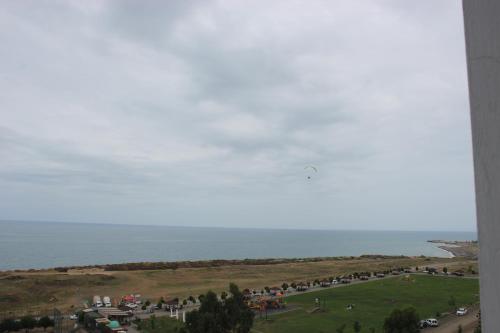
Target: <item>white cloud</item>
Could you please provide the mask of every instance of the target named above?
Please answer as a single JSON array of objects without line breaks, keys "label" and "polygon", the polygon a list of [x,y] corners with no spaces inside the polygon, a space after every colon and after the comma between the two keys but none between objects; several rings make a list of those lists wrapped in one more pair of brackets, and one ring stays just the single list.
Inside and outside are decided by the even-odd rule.
[{"label": "white cloud", "polygon": [[[319,228],[446,229],[474,229],[472,170],[461,7],[459,3],[427,1],[412,3],[383,0],[354,2],[254,1],[250,4],[231,1],[136,2],[130,1],[53,2],[42,5],[36,2],[3,3],[0,15],[0,99],[0,218],[147,223],[162,223],[165,216],[174,212],[179,224],[198,225],[301,227],[307,217],[309,226]],[[321,170],[312,182],[305,181],[303,165],[314,164]]]}]

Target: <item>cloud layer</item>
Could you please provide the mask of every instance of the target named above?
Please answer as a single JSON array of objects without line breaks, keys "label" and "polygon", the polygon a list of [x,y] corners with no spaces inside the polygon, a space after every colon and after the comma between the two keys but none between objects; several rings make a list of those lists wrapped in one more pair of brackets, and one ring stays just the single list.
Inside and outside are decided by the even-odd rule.
[{"label": "cloud layer", "polygon": [[[253,1],[249,3],[230,1],[94,1],[9,2],[1,4],[0,17],[0,219],[18,219],[151,224],[297,228],[387,229],[448,229],[471,230],[475,228],[471,150],[461,9],[459,2],[437,2],[429,0],[412,4],[395,1]],[[316,165],[319,171],[309,180],[305,165]]]}]

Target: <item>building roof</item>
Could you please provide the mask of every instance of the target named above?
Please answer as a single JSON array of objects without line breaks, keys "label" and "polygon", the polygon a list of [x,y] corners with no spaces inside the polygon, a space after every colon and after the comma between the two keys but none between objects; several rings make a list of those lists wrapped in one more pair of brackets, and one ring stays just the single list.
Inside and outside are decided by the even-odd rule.
[{"label": "building roof", "polygon": [[102,315],[107,317],[110,316],[129,316],[129,313],[127,312],[114,307],[103,307],[105,308],[100,308],[98,309],[98,313]]}]

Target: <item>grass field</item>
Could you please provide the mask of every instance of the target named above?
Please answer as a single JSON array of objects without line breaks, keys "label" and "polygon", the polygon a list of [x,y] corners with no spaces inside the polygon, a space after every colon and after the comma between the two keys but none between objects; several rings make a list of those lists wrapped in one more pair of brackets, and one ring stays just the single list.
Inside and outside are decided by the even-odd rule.
[{"label": "grass field", "polygon": [[[296,310],[271,316],[268,321],[258,319],[254,327],[254,332],[292,333],[297,332],[333,332],[343,324],[347,324],[344,332],[354,332],[353,323],[359,320],[363,332],[369,332],[369,328],[375,328],[377,332],[382,332],[383,321],[394,308],[415,307],[421,318],[436,317],[437,312],[443,314],[454,309],[449,303],[450,299],[454,298],[457,306],[478,303],[479,284],[477,279],[470,279],[447,277],[420,276],[412,275],[410,281],[406,281],[403,277],[396,277],[343,287],[339,287],[290,297],[286,299],[287,304],[300,307]],[[326,301],[326,312],[311,313],[307,312],[315,307],[314,302],[316,297]],[[356,304],[353,310],[346,310],[346,304]]]},{"label": "grass field", "polygon": [[175,319],[167,317],[157,317],[159,318],[150,319],[142,321],[140,325],[141,332],[148,333],[175,333],[179,331],[183,327],[183,323]]},{"label": "grass field", "polygon": [[0,272],[0,316],[11,311],[51,311],[55,306],[66,312],[81,308],[84,301],[90,301],[93,295],[106,295],[115,300],[128,293],[142,294],[144,298],[155,302],[161,297],[169,298],[174,297],[186,298],[191,295],[197,296],[210,290],[217,292],[227,290],[229,282],[233,282],[242,288],[262,288],[266,286],[279,286],[284,282],[311,281],[331,276],[335,276],[353,272],[386,270],[395,267],[433,266],[439,268],[446,266],[451,270],[462,269],[472,266],[477,271],[477,261],[460,258],[405,258],[375,259],[354,257],[335,260],[264,265],[238,265],[217,267],[189,268],[143,271],[105,271],[96,269],[74,270],[62,274],[54,271],[36,272]]}]

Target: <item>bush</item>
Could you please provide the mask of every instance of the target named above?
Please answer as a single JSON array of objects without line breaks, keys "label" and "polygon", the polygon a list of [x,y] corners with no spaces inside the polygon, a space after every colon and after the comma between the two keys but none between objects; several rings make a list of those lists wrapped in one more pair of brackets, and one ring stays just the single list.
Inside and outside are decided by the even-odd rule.
[{"label": "bush", "polygon": [[359,322],[360,321],[355,321],[353,325],[353,328],[356,333],[359,333],[361,330],[361,326]]},{"label": "bush", "polygon": [[25,316],[21,318],[20,323],[22,328],[26,330],[27,333],[30,329],[32,329],[36,326],[37,322],[32,316]]},{"label": "bush", "polygon": [[336,333],[343,333],[345,329],[346,325],[347,324],[342,324],[341,326],[336,329]]},{"label": "bush", "polygon": [[43,316],[45,317],[41,317],[38,321],[37,326],[42,327],[45,331],[47,327],[51,327],[54,326],[54,321],[47,316]]},{"label": "bush", "polygon": [[384,324],[384,331],[387,333],[397,333],[401,332],[410,333],[419,333],[419,317],[414,308],[407,308],[403,310],[399,309],[394,309],[389,317],[385,319]]},{"label": "bush", "polygon": [[10,332],[19,330],[21,328],[19,322],[15,321],[16,320],[9,318],[5,318],[0,324],[0,332]]}]

